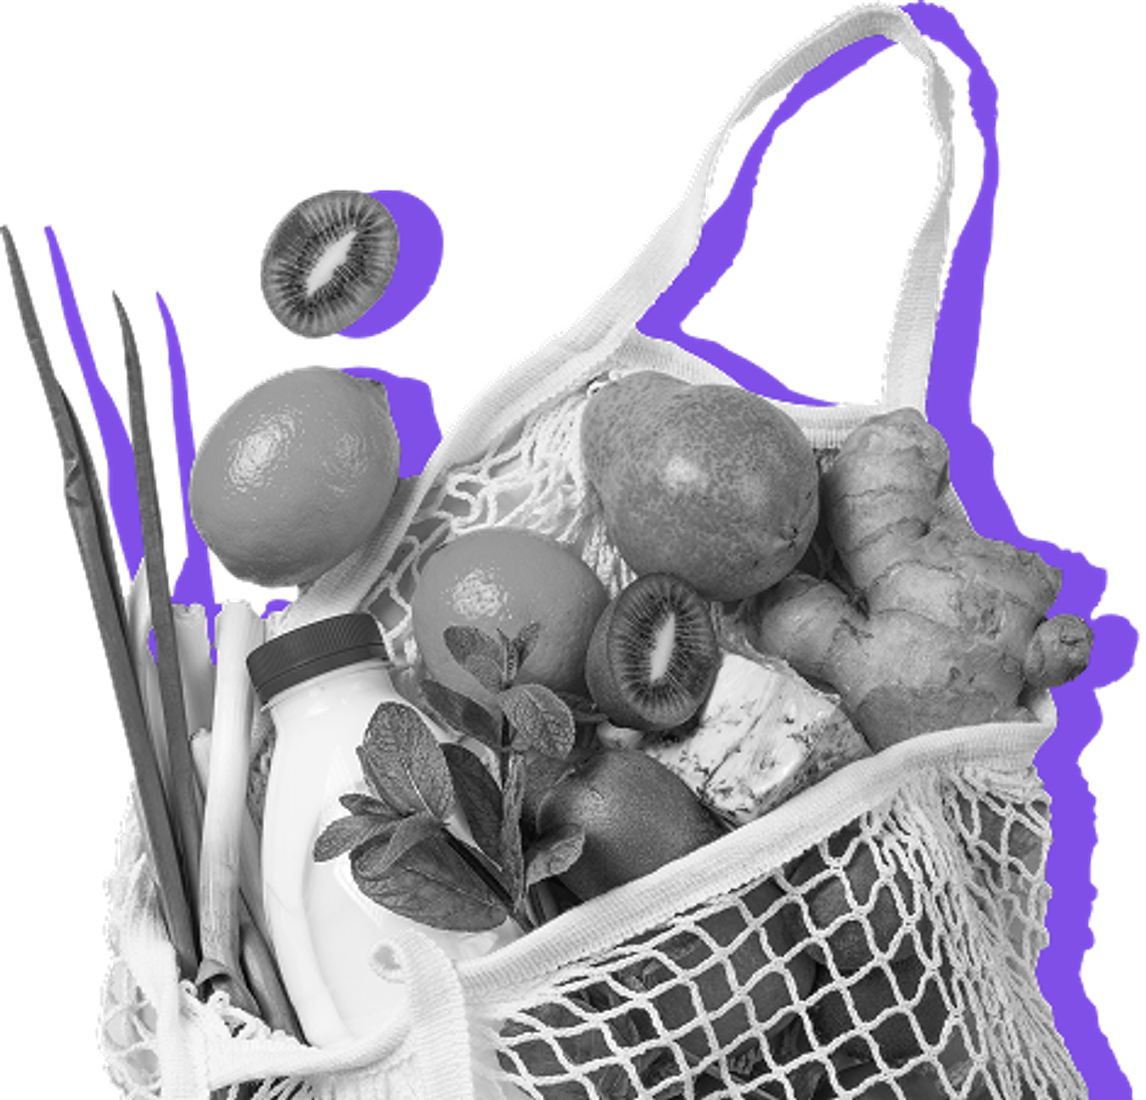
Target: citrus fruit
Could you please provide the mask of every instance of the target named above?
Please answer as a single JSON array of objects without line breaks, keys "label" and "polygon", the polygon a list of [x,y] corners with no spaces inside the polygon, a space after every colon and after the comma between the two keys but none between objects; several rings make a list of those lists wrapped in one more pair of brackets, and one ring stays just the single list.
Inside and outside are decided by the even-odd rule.
[{"label": "citrus fruit", "polygon": [[517,682],[538,682],[554,690],[584,695],[584,657],[594,626],[608,602],[608,594],[597,576],[575,553],[552,539],[519,529],[489,528],[466,533],[439,547],[425,563],[411,602],[412,624],[416,643],[429,675],[438,682],[477,699],[490,698],[472,674],[456,663],[442,637],[448,625],[475,626],[494,636],[499,629],[511,638],[533,622],[541,628],[533,647],[518,673]]},{"label": "citrus fruit", "polygon": [[384,384],[323,367],[310,367],[279,374],[251,389],[225,411],[200,444],[192,470],[189,495],[192,518],[205,543],[236,578],[269,587],[306,584],[331,568],[364,542],[384,516],[398,482],[400,448]]}]

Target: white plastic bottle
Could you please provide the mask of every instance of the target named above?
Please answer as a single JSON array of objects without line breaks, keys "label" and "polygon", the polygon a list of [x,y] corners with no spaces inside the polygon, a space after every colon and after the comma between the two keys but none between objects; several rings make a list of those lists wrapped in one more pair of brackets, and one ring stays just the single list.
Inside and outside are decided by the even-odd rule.
[{"label": "white plastic bottle", "polygon": [[[260,701],[269,708],[276,733],[264,808],[262,861],[266,915],[283,980],[309,1043],[320,1047],[379,1031],[402,1005],[401,987],[372,968],[371,958],[377,945],[401,927],[418,927],[454,958],[478,956],[520,935],[512,921],[488,933],[459,933],[432,929],[391,912],[362,895],[350,878],[348,854],[321,864],[312,859],[315,839],[330,821],[346,814],[338,798],[351,791],[367,791],[356,752],[377,705],[388,699],[408,704],[394,688],[384,662],[386,652],[376,621],[369,613],[353,613],[315,622],[277,637],[252,652],[247,664]],[[425,714],[421,715],[441,741],[448,738]]]}]

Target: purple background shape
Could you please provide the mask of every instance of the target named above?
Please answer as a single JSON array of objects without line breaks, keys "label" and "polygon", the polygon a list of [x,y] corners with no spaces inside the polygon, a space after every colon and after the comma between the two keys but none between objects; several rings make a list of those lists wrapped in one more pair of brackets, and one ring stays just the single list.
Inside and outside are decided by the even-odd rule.
[{"label": "purple background shape", "polygon": [[369,193],[388,209],[397,226],[399,239],[398,261],[391,282],[377,303],[359,320],[343,329],[338,335],[353,338],[363,338],[378,335],[400,322],[425,298],[436,279],[442,260],[444,241],[442,227],[432,209],[418,197],[403,191],[382,190]]},{"label": "purple background shape", "polygon": [[[403,474],[416,471],[459,408],[490,377],[572,320],[627,260],[683,190],[701,149],[748,80],[838,5],[811,3],[762,15],[751,34],[714,22],[691,29],[618,31],[608,50],[615,63],[585,65],[604,48],[591,34],[531,50],[490,45],[454,76],[469,98],[453,115],[439,109],[437,75],[402,98],[385,163],[411,165],[410,187],[450,229],[452,251],[427,297],[372,345],[291,341],[266,314],[242,256],[257,256],[271,226],[302,194],[240,120],[220,117],[206,149],[190,134],[182,156],[212,156],[229,139],[240,204],[181,172],[140,164],[130,189],[90,177],[83,192],[32,161],[2,182],[0,218],[13,226],[64,385],[113,469],[128,470],[115,456],[117,402],[124,402],[109,290],[123,295],[141,341],[177,600],[243,595],[262,607],[268,594],[236,586],[204,562],[176,505],[190,443],[239,392],[276,370],[322,362],[355,372],[385,371],[403,447]],[[1092,878],[1100,762],[1121,773],[1139,722],[1126,722],[1117,689],[1105,694],[1106,738],[1098,692],[1135,668],[1138,631],[1123,615],[1136,574],[1121,511],[1095,499],[1108,470],[1133,470],[1127,393],[1106,363],[1122,361],[1107,316],[1091,164],[1072,157],[1059,112],[1047,112],[1045,56],[1066,57],[1075,46],[1051,22],[999,18],[989,6],[905,5],[935,46],[956,87],[958,167],[951,261],[944,292],[928,413],[951,442],[953,477],[979,529],[1040,551],[1064,570],[1060,608],[1096,618],[1097,647],[1088,674],[1056,691],[1060,725],[1037,759],[1053,799],[1051,938],[1037,971],[1060,1030],[1095,1099],[1131,1094],[1093,1003],[1103,972],[1132,986],[1137,929],[1133,877],[1109,854],[1119,835],[1136,835],[1135,803],[1104,787],[1105,875],[1098,904]],[[904,252],[934,185],[934,141],[924,119],[915,62],[873,38],[840,54],[733,134],[713,191],[713,208],[697,258],[640,325],[704,355],[752,389],[819,402],[876,397],[880,354]],[[5,441],[18,449],[16,503],[31,514],[28,583],[11,586],[28,644],[15,665],[19,683],[41,683],[47,655],[95,719],[70,737],[71,752],[104,783],[71,785],[72,803],[105,841],[91,844],[107,871],[127,769],[81,579],[58,499],[58,458],[10,308],[9,425],[32,424]],[[1136,1021],[1107,996],[1103,1019],[1126,1059]],[[774,125],[810,87],[827,88],[857,64],[846,86],[807,102],[791,125]],[[98,982],[106,959],[96,931],[104,905],[96,887],[86,899]],[[999,184],[998,89],[1004,92],[1007,181]],[[84,406],[84,383],[100,406],[92,343],[99,353],[108,415]],[[45,899],[78,915],[83,899],[45,885]],[[139,562],[129,521],[118,528],[127,568]],[[544,116],[527,115],[525,93],[544,88]],[[170,405],[179,438],[166,445],[163,409]],[[89,1050],[91,1019],[85,1006],[76,1042]],[[52,280],[61,270],[62,242],[74,287]],[[1089,958],[1091,908],[1102,932]],[[112,498],[120,479],[103,478]]]}]

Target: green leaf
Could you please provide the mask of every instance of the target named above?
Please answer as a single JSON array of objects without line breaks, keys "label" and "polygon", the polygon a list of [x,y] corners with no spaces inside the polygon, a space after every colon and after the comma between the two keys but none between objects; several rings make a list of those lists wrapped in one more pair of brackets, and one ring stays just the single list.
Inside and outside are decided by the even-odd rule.
[{"label": "green leaf", "polygon": [[504,687],[513,683],[533,648],[541,631],[541,625],[535,621],[524,626],[512,639],[499,629],[498,634],[503,646],[504,658]]},{"label": "green leaf", "polygon": [[478,846],[495,862],[499,861],[500,849],[502,798],[499,786],[487,768],[476,755],[460,745],[446,744],[441,746],[451,773],[456,798]]},{"label": "green leaf", "polygon": [[392,806],[403,816],[423,811],[443,821],[453,808],[453,793],[449,770],[436,738],[422,717],[412,706],[401,702],[388,701],[380,704],[372,716],[362,744],[357,751],[367,782],[382,801]]},{"label": "green leaf", "polygon": [[498,928],[509,915],[497,895],[451,846],[443,835],[423,841],[406,851],[381,876],[370,876],[371,856],[369,850],[359,850],[351,855],[352,876],[361,891],[377,903],[398,914],[435,928],[463,932],[479,932]]},{"label": "green leaf", "polygon": [[444,642],[457,663],[472,674],[484,688],[492,692],[499,692],[504,686],[503,673],[506,665],[505,654],[505,644],[502,637],[494,637],[477,627],[452,625],[446,627],[443,633]]},{"label": "green leaf", "polygon": [[585,840],[585,830],[579,825],[564,825],[540,837],[525,854],[525,875],[526,887],[531,886],[547,878],[561,874],[576,863],[582,852]]},{"label": "green leaf", "polygon": [[607,716],[599,710],[594,702],[590,697],[564,691],[556,691],[555,693],[558,698],[571,712],[576,723],[597,724],[607,720]]},{"label": "green leaf", "polygon": [[503,666],[501,672],[501,690],[510,685],[517,676],[519,669],[519,662],[513,639],[498,627],[497,635],[502,647]]},{"label": "green leaf", "polygon": [[501,794],[502,804],[498,863],[501,867],[510,896],[516,905],[520,904],[525,892],[525,875],[520,822],[525,790],[525,764],[523,756],[512,752],[506,759],[506,774]]},{"label": "green leaf", "polygon": [[526,683],[512,686],[498,695],[498,702],[515,733],[514,745],[520,751],[531,748],[545,755],[564,759],[573,748],[576,732],[575,722],[569,709],[551,689],[539,684]]},{"label": "green leaf", "polygon": [[371,815],[353,815],[333,820],[316,839],[313,849],[313,859],[318,862],[330,860],[378,839],[385,839],[398,825],[397,819]]},{"label": "green leaf", "polygon": [[340,796],[339,801],[350,813],[355,815],[383,817],[394,821],[398,820],[400,816],[390,804],[368,794],[353,792]]},{"label": "green leaf", "polygon": [[426,679],[421,686],[427,700],[447,725],[458,731],[471,736],[495,750],[500,749],[501,715],[492,711],[481,703],[436,681]]},{"label": "green leaf", "polygon": [[357,858],[360,873],[372,879],[381,877],[403,856],[416,845],[441,834],[443,824],[429,813],[419,812],[403,818],[391,831],[385,844],[370,844]]},{"label": "green leaf", "polygon": [[524,664],[533,649],[542,629],[541,624],[537,622],[531,622],[521,629],[513,640],[519,667]]}]

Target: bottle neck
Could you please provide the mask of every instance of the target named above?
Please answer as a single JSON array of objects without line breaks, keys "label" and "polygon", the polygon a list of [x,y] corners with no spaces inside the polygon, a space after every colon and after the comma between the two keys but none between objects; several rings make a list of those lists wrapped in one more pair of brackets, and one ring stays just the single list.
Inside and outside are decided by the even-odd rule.
[{"label": "bottle neck", "polygon": [[393,691],[388,671],[384,663],[379,658],[366,658],[357,662],[321,673],[316,676],[300,682],[271,697],[264,706],[277,725],[293,712],[308,702],[312,703],[323,696],[352,687],[356,681],[368,681],[373,685]]}]

